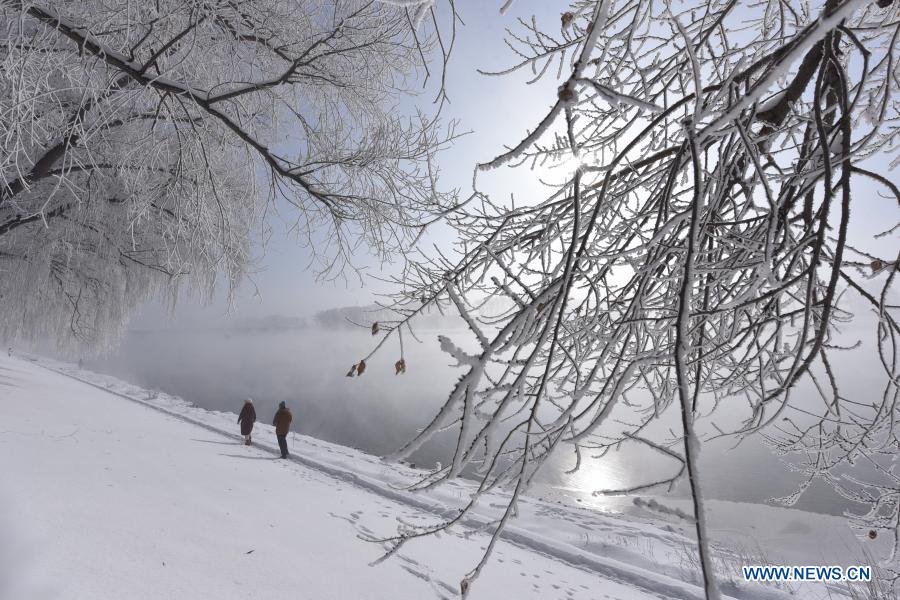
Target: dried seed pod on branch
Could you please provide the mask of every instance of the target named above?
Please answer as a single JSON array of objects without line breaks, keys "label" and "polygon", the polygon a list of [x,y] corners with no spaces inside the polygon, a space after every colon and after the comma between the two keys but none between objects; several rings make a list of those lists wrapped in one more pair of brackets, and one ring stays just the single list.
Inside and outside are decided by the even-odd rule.
[{"label": "dried seed pod on branch", "polygon": [[[482,474],[481,485],[463,512],[471,511],[485,493],[500,487],[510,490],[509,504],[496,518],[491,544],[466,581],[474,582],[527,487],[552,454],[570,450],[577,469],[587,454],[602,456],[626,444],[643,446],[673,461],[672,475],[618,492],[641,491],[689,478],[706,597],[718,597],[707,532],[697,455],[709,437],[761,435],[779,451],[804,457],[802,471],[873,507],[859,522],[897,531],[900,479],[886,486],[840,478],[841,468],[864,458],[880,465],[899,450],[898,333],[895,269],[884,270],[870,283],[869,263],[852,261],[877,251],[853,248],[851,206],[881,198],[865,209],[883,211],[888,252],[896,253],[899,191],[895,183],[870,166],[892,148],[897,135],[898,14],[869,0],[827,0],[810,11],[800,2],[762,3],[724,1],[660,4],[631,0],[572,2],[574,33],[540,29],[539,21],[524,21],[510,41],[518,61],[498,75],[527,70],[551,78],[561,64],[559,89],[540,121],[521,124],[522,136],[478,171],[558,161],[576,165],[567,181],[546,197],[511,208],[475,190],[480,201],[448,218],[459,236],[459,260],[440,257],[409,266],[395,304],[402,327],[427,303],[446,302],[464,318],[479,349],[471,354],[446,338],[441,346],[463,366],[463,374],[432,421],[394,457],[406,457],[438,432],[455,429],[458,440],[451,463],[424,476],[413,488],[436,486],[472,466]],[[885,390],[871,407],[852,402],[840,390],[828,357],[841,348],[839,325],[859,303],[871,307],[874,352]],[[458,516],[432,526],[402,531],[389,540],[391,553],[410,540],[460,523]],[[675,418],[675,437],[648,438],[651,423],[668,414]],[[488,319],[478,308],[488,298],[503,298],[509,309]],[[822,396],[813,406],[801,402],[800,390]],[[723,429],[725,413],[740,424]],[[786,415],[799,425],[784,429]]]}]

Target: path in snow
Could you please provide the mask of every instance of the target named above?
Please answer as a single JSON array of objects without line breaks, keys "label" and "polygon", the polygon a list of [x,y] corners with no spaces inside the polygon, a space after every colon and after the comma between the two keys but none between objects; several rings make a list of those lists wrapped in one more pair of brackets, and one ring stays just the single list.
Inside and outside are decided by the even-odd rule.
[{"label": "path in snow", "polygon": [[[416,473],[403,467],[389,466],[357,451],[302,436],[293,436],[293,461],[276,460],[274,443],[247,448],[239,444],[231,413],[211,413],[164,395],[151,399],[145,390],[60,363],[40,360],[55,373],[24,360],[1,358],[0,375],[0,468],[9,475],[0,489],[0,509],[5,497],[11,498],[19,537],[32,545],[32,554],[10,550],[0,538],[0,600],[23,597],[3,588],[3,552],[23,563],[10,572],[29,596],[80,598],[111,597],[126,585],[130,598],[284,598],[447,598],[456,596],[460,577],[476,563],[487,537],[451,535],[410,544],[397,557],[373,568],[367,565],[380,554],[380,547],[357,539],[360,534],[392,535],[398,517],[416,522],[433,522],[436,515],[451,515],[467,491],[464,484],[446,486],[436,493],[414,495],[395,489]],[[475,598],[593,598],[629,600],[647,598],[699,598],[702,594],[683,567],[686,539],[673,529],[661,529],[529,500],[522,505],[522,518],[508,531],[470,597]],[[743,598],[778,598],[784,595],[764,588],[741,589],[726,585],[729,592]],[[273,437],[268,426],[256,426],[255,441]],[[478,525],[478,514],[468,524]]]},{"label": "path in snow", "polygon": [[[23,563],[0,575],[0,599],[61,598],[197,599],[201,598],[416,599],[456,596],[458,577],[471,565],[485,539],[446,536],[411,546],[397,558],[372,568],[367,565],[380,554],[380,547],[357,539],[360,532],[391,533],[397,516],[421,520],[422,513],[304,464],[276,459],[264,448],[247,448],[218,433],[138,405],[19,360],[0,359],[3,389],[0,404],[0,468],[4,474],[2,495],[17,541],[2,535],[0,552],[20,555]],[[665,596],[647,593],[503,542],[473,593],[472,598],[617,598],[623,600]]]}]

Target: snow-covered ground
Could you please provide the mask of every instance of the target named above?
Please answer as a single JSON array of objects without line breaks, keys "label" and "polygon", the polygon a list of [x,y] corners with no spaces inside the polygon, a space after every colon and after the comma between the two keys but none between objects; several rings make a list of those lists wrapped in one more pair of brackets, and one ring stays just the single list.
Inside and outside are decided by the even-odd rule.
[{"label": "snow-covered ground", "polygon": [[[383,548],[360,537],[394,534],[398,519],[425,524],[454,513],[467,497],[469,482],[459,480],[433,492],[413,494],[400,489],[421,471],[387,463],[355,450],[295,434],[289,440],[293,457],[288,462],[276,459],[273,428],[258,422],[252,448],[239,444],[234,414],[205,411],[179,399],[46,359],[0,357],[0,600],[125,598],[136,599],[393,599],[456,598],[461,577],[476,563],[488,538],[485,534],[461,535],[467,530],[411,543],[385,563],[369,566]],[[701,598],[689,525],[674,516],[655,512],[650,501],[644,518],[625,518],[527,498],[470,595],[471,599],[592,599]],[[810,584],[775,587],[740,582],[740,564],[865,564],[863,549],[842,519],[778,508],[722,502],[710,502],[718,572],[727,596],[751,600],[789,598],[841,598],[841,589]],[[497,495],[466,524],[469,529],[484,523],[504,499]]]}]

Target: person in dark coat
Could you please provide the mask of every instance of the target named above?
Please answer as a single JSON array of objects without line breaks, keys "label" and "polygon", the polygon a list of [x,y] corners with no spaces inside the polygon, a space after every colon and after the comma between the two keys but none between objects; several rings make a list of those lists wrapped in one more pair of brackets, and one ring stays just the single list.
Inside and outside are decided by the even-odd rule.
[{"label": "person in dark coat", "polygon": [[238,417],[238,422],[241,427],[241,435],[244,436],[246,445],[251,445],[251,435],[254,424],[256,420],[256,412],[251,398],[247,398]]},{"label": "person in dark coat", "polygon": [[281,401],[278,409],[273,420],[273,424],[276,430],[276,435],[281,453],[281,458],[288,458],[288,450],[286,438],[289,432],[292,419],[291,411],[286,407],[285,402]]}]

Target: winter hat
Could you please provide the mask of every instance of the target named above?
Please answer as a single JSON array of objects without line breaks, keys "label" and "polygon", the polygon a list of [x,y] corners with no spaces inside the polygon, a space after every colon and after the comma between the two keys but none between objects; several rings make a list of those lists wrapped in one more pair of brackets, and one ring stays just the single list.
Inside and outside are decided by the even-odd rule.
[{"label": "winter hat", "polygon": [[252,398],[249,397],[245,399],[245,403],[249,403],[252,404],[253,402]]},{"label": "winter hat", "polygon": [[285,401],[281,401],[279,404],[279,408],[283,409],[287,408],[286,407]]}]

